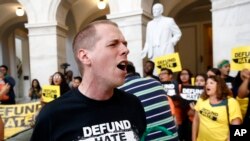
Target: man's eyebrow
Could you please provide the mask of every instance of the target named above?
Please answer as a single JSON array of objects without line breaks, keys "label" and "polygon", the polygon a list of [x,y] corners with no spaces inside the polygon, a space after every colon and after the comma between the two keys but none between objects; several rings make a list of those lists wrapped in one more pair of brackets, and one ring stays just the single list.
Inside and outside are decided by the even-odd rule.
[{"label": "man's eyebrow", "polygon": [[124,41],[121,42],[126,46],[127,46],[128,42],[124,40]]},{"label": "man's eyebrow", "polygon": [[117,43],[121,42],[123,45],[127,46],[127,44],[128,44],[126,40],[115,39],[109,42],[113,43]]}]

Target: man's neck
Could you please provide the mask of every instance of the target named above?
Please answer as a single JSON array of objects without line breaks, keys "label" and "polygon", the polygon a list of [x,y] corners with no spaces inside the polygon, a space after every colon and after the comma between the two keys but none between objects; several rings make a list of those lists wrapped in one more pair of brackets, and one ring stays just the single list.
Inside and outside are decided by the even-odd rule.
[{"label": "man's neck", "polygon": [[81,93],[87,97],[94,100],[106,100],[110,99],[113,95],[114,88],[110,88],[104,85],[105,83],[106,82],[97,83],[99,82],[95,80],[97,79],[88,79],[88,78],[84,76],[82,82],[79,86],[78,88]]}]

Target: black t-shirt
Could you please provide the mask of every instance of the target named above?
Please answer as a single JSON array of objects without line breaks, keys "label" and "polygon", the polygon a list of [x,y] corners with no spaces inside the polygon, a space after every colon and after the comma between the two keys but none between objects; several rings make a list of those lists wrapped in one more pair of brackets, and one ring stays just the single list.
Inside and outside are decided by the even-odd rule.
[{"label": "black t-shirt", "polygon": [[108,100],[102,101],[98,101],[90,99],[80,93],[79,89],[74,89],[64,94],[64,95],[48,104],[43,107],[37,118],[36,125],[35,125],[33,134],[30,141],[75,141],[82,140],[80,141],[95,140],[129,140],[127,141],[139,140],[145,130],[146,126],[146,122],[144,110],[139,100],[134,95],[130,95],[120,90],[116,89],[114,91],[114,95]]}]

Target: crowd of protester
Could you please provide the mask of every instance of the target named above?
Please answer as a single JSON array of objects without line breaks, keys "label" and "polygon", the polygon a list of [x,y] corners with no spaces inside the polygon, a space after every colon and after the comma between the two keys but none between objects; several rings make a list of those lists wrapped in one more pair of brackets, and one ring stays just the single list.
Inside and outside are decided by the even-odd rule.
[{"label": "crowd of protester", "polygon": [[[224,122],[221,126],[218,122],[218,119],[225,121],[228,120],[229,124],[235,124],[237,125],[242,124],[246,125],[249,124],[249,116],[250,112],[249,103],[250,77],[250,69],[244,69],[238,73],[235,77],[229,76],[230,68],[229,60],[223,60],[218,66],[217,68],[211,68],[207,70],[207,72],[197,74],[193,77],[192,72],[186,68],[177,73],[176,78],[174,78],[174,73],[169,68],[162,68],[158,76],[153,75],[154,67],[154,62],[150,61],[146,61],[144,69],[144,75],[141,83],[147,83],[143,81],[156,81],[163,84],[167,82],[173,83],[175,86],[175,95],[170,96],[165,93],[166,99],[163,101],[167,101],[171,110],[171,115],[173,118],[175,129],[172,124],[165,124],[166,128],[171,128],[171,130],[180,141],[185,141],[198,140],[204,138],[211,138],[211,140],[219,139],[221,140],[229,138],[228,122]],[[0,96],[1,104],[15,104],[15,95],[13,88],[15,85],[15,79],[8,74],[8,67],[3,64],[0,68]],[[80,85],[82,80],[81,76],[73,76],[72,71],[67,71],[67,73],[56,72],[50,76],[49,85],[58,85],[60,88],[61,95],[70,90],[76,88]],[[204,87],[204,92],[197,101],[189,101],[182,98],[180,94],[182,86],[192,86],[190,85]],[[42,92],[42,87],[40,84],[38,79],[33,79],[31,82],[31,86],[28,94],[32,102],[40,100]],[[203,112],[204,106],[208,110],[219,110],[220,115],[214,119],[210,119],[203,114],[199,114]],[[140,74],[135,72],[133,64],[131,73],[131,66],[128,65],[128,80],[132,76],[139,80]],[[227,120],[227,111],[220,111],[221,106],[227,107],[229,104],[229,116]],[[210,123],[219,127],[214,130],[208,130],[210,129],[207,123]],[[154,134],[155,138],[162,138],[165,134]],[[125,90],[134,85],[130,83],[131,86],[122,86],[121,89]],[[143,87],[138,90],[142,91],[148,89],[149,87]],[[137,90],[127,90],[131,93],[136,93]],[[143,100],[142,94],[139,98]],[[190,81],[194,77],[194,82]],[[213,89],[213,84],[216,84]],[[178,131],[176,134],[174,130]],[[214,93],[210,92],[214,90]],[[207,107],[211,106],[210,109]],[[153,122],[152,120],[148,122]],[[226,130],[221,130],[222,128]]]},{"label": "crowd of protester", "polygon": [[[48,76],[49,84],[59,86],[60,92],[60,98],[56,99],[53,103],[44,103],[47,107],[42,109],[40,116],[34,126],[34,131],[31,140],[39,140],[53,138],[61,139],[66,136],[70,140],[73,135],[69,134],[74,130],[75,135],[82,131],[82,127],[86,127],[90,126],[94,128],[97,124],[103,125],[109,122],[124,120],[124,123],[133,123],[135,130],[133,136],[142,140],[154,140],[189,141],[204,140],[219,141],[230,140],[229,125],[249,125],[250,117],[250,106],[249,102],[250,82],[250,72],[249,68],[239,71],[236,77],[230,76],[230,64],[228,60],[223,60],[218,64],[217,68],[210,68],[205,72],[194,75],[188,68],[184,68],[175,75],[170,68],[161,68],[160,72],[158,76],[154,75],[155,64],[151,61],[146,61],[144,68],[144,75],[140,76],[132,62],[122,61],[112,70],[114,59],[121,57],[119,60],[126,60],[128,54],[127,43],[118,28],[113,22],[105,22],[95,23],[77,35],[73,46],[75,53],[79,53],[77,62],[80,64],[84,77],[78,76],[73,77],[73,73],[70,69],[64,74],[60,72],[56,72],[52,75]],[[8,74],[8,68],[5,64],[0,67],[0,98],[1,104],[15,104],[15,92],[14,94],[15,79]],[[198,86],[203,88],[203,91],[197,100],[190,100],[186,99],[181,96],[182,89],[191,86]],[[28,95],[32,101],[42,100],[42,87],[37,79],[33,79],[31,85]],[[97,44],[96,48],[88,49],[96,42],[90,43],[87,37],[98,33],[90,31],[99,29],[100,38],[106,40],[112,37],[112,42],[108,44],[108,48],[103,43]],[[0,140],[3,140],[3,123],[0,115]],[[171,84],[174,88],[170,93],[164,88],[165,84]],[[107,65],[103,63],[103,58],[108,59]],[[86,48],[82,48],[82,41],[86,44]],[[104,69],[109,75],[104,74],[101,69]],[[53,126],[53,132],[47,129]],[[119,38],[113,41],[113,36]],[[87,117],[89,122],[83,121]],[[131,132],[127,128],[124,132]],[[98,50],[102,50],[102,54],[95,54],[101,52]],[[125,83],[123,84],[124,80],[122,76],[125,76]],[[55,116],[55,114],[59,115],[60,119]],[[61,124],[67,126],[67,130]],[[60,122],[60,124],[53,123],[52,122]],[[73,117],[69,113],[75,114]],[[62,133],[63,128],[66,133]],[[70,119],[75,118],[77,121]],[[64,114],[65,110],[68,114]]]}]

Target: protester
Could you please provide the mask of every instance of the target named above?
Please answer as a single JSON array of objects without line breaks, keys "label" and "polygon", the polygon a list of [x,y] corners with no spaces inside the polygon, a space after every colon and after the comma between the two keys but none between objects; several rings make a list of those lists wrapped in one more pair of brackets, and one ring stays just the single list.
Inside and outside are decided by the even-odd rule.
[{"label": "protester", "polygon": [[116,24],[107,20],[92,22],[76,35],[73,45],[73,49],[75,57],[82,75],[83,80],[77,89],[74,89],[55,100],[45,105],[39,114],[36,121],[31,141],[61,141],[84,140],[126,140],[131,141],[138,140],[144,133],[146,126],[146,122],[145,113],[140,101],[136,96],[126,93],[116,88],[124,83],[126,74],[127,56],[129,52],[126,40]]},{"label": "protester", "polygon": [[9,85],[9,90],[7,92],[8,99],[2,100],[1,99],[1,104],[13,104],[17,103],[15,101],[15,96],[14,87],[16,83],[14,79],[14,78],[9,75],[8,74],[8,67],[5,65],[1,65],[0,67],[0,71],[3,73],[4,77],[4,82]]},{"label": "protester", "polygon": [[[206,84],[207,76],[206,74],[201,73],[199,74],[198,74],[195,76],[194,85],[200,87],[204,88]],[[192,123],[193,121],[193,120],[195,113],[195,107],[194,109],[196,102],[197,101],[192,100],[194,101],[190,101],[189,106],[190,106],[190,110],[188,112],[189,119]],[[190,126],[192,130],[192,125],[190,125]]]},{"label": "protester", "polygon": [[243,119],[243,124],[244,126],[249,128],[250,120],[250,104],[249,100],[250,96],[250,70],[248,69],[243,69],[240,73],[241,79],[242,81],[239,86],[237,98],[236,98],[237,100],[240,104],[241,110],[243,117],[244,121]]},{"label": "protester", "polygon": [[0,71],[0,101],[4,101],[9,99],[8,93],[10,88],[10,85],[9,84],[5,82],[4,78],[4,74]]},{"label": "protester", "polygon": [[55,85],[60,87],[60,95],[62,95],[69,91],[70,89],[69,85],[68,85],[64,76],[61,72],[55,72],[52,77],[52,83],[50,84]]},{"label": "protester", "polygon": [[221,74],[221,76],[225,81],[227,85],[231,90],[233,86],[232,84],[234,80],[234,77],[233,77],[229,75],[230,71],[230,64],[229,60],[222,60],[220,63],[219,61],[218,68],[220,70]]},{"label": "protester", "polygon": [[[189,118],[189,114],[188,114],[191,109],[189,105],[190,102],[188,100],[184,99],[180,99],[178,108],[179,110],[179,116],[177,113],[176,115],[179,127],[178,130],[179,135],[180,139],[180,141],[191,141],[191,126],[192,124]],[[182,87],[185,86],[191,86],[192,84],[192,78],[193,74],[192,73],[189,69],[185,68],[183,68],[177,75],[177,81],[179,85],[179,91],[181,94]]]},{"label": "protester", "polygon": [[230,135],[229,132],[229,124],[235,125],[239,125],[242,121],[242,117],[239,104],[233,97],[229,97],[230,91],[225,82],[220,76],[211,76],[207,79],[204,93],[200,97],[197,102],[195,106],[195,110],[196,110],[193,122],[192,133],[192,140],[194,141],[198,140],[219,141],[227,141]]},{"label": "protester", "polygon": [[37,79],[33,79],[31,85],[31,87],[29,91],[29,97],[31,98],[31,102],[33,99],[35,101],[40,99],[42,94],[42,89],[38,80]]},{"label": "protester", "polygon": [[159,76],[160,82],[161,82],[163,86],[165,91],[166,91],[168,99],[170,105],[171,111],[175,119],[176,124],[177,124],[176,113],[176,107],[178,107],[179,102],[181,98],[179,94],[177,93],[179,93],[178,88],[178,83],[173,77],[173,73],[171,69],[166,68],[162,68],[160,73]]},{"label": "protester", "polygon": [[80,84],[82,80],[83,79],[79,76],[77,76],[73,78],[72,88],[78,88],[78,87]]},{"label": "protester", "polygon": [[195,83],[194,81],[195,86],[200,86],[204,87],[206,83],[207,77],[207,75],[205,74],[199,73],[201,74],[197,74],[195,77]]},{"label": "protester", "polygon": [[156,79],[158,82],[159,80],[159,76],[158,78],[155,74],[154,76],[155,67],[155,63],[153,61],[147,60],[149,61],[146,61],[144,68],[144,73],[145,77],[148,77]]},{"label": "protester", "polygon": [[221,76],[221,73],[219,69],[215,68],[211,68],[209,69],[208,69],[206,74],[207,74],[208,77],[216,75],[219,76]]},{"label": "protester", "polygon": [[[159,82],[153,79],[146,78],[142,78],[135,73],[135,67],[130,62],[127,67],[127,73],[125,84],[119,88],[127,92],[135,95],[139,98],[141,102],[144,107],[144,110],[146,114],[147,120],[147,131],[150,133],[146,134],[145,135],[143,139],[148,141],[153,140],[159,140],[178,141],[178,135],[176,127],[170,108],[169,104],[167,100],[166,93],[163,88]],[[167,133],[162,130],[155,130],[151,132],[148,131],[154,129],[158,129],[156,128],[168,130],[172,133],[170,134]]]}]

